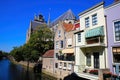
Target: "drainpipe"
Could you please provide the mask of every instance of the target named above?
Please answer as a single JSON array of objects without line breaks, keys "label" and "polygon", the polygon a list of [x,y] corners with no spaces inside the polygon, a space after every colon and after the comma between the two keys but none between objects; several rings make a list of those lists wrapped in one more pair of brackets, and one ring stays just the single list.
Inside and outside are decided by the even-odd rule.
[{"label": "drainpipe", "polygon": [[[107,27],[107,17],[108,16],[104,15],[105,19],[105,23],[106,31],[106,48],[108,48],[108,35],[107,32],[108,34]],[[105,69],[106,67],[106,51],[105,53]],[[107,53],[107,55],[108,55],[108,54]]]},{"label": "drainpipe", "polygon": [[[76,64],[76,34],[74,32],[75,37],[74,35],[75,39],[74,37],[75,40],[74,43],[75,41],[74,45],[75,43],[74,48],[74,65],[73,66],[77,65]],[[74,66],[73,68],[73,73],[74,71]]]}]

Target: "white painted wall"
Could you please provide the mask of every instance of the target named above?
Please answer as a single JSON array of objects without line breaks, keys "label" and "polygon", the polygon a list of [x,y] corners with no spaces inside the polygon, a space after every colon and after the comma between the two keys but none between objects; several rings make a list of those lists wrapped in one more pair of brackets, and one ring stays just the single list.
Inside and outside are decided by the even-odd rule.
[{"label": "white painted wall", "polygon": [[85,33],[84,32],[80,32],[81,34],[81,42],[78,42],[78,35],[76,33],[76,46],[80,46],[85,45],[85,35],[84,37]]},{"label": "white painted wall", "polygon": [[80,51],[79,47],[75,47],[75,65],[80,65]]},{"label": "white painted wall", "polygon": [[[84,14],[80,16],[80,26],[81,30],[86,29],[90,29],[101,26],[105,26],[105,24],[104,11],[103,6],[102,6],[100,7],[99,7]],[[97,16],[98,24],[94,26],[92,26],[92,15],[96,14],[97,12]],[[85,18],[86,18],[89,17],[90,19],[90,27],[89,28],[85,28]]]}]

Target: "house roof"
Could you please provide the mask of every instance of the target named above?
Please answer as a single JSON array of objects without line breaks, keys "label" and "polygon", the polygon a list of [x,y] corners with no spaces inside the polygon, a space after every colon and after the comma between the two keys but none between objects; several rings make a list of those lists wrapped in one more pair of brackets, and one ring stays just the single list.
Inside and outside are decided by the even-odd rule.
[{"label": "house roof", "polygon": [[36,28],[36,27],[41,26],[46,24],[47,23],[36,21],[31,21],[31,25],[30,25],[33,30],[37,29]]},{"label": "house roof", "polygon": [[43,56],[43,58],[53,58],[54,56],[54,50],[48,50],[48,52],[47,50]]},{"label": "house roof", "polygon": [[115,5],[119,5],[120,4],[120,0],[119,0],[115,2],[110,5],[106,6],[105,9],[109,8]]},{"label": "house roof", "polygon": [[75,30],[80,27],[80,23],[79,22],[81,21],[77,21],[74,25],[73,30]]},{"label": "house roof", "polygon": [[84,14],[100,6],[104,4],[103,0],[101,3],[99,3],[96,5],[80,13],[79,16]]},{"label": "house roof", "polygon": [[67,23],[63,22],[63,26],[66,32],[68,32],[72,30],[74,26],[72,23]]},{"label": "house roof", "polygon": [[59,21],[63,21],[67,19],[70,20],[74,20],[75,18],[75,16],[71,10],[69,9],[68,11],[64,13],[53,21],[51,24],[51,26],[56,25]]}]

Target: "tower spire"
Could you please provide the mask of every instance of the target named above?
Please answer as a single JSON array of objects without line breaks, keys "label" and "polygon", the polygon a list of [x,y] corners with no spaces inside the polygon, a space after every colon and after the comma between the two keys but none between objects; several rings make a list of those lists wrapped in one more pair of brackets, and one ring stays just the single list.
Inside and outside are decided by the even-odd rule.
[{"label": "tower spire", "polygon": [[50,26],[50,14],[51,8],[49,8],[48,19],[48,24],[47,22],[49,28]]},{"label": "tower spire", "polygon": [[37,16],[35,12],[34,15],[34,20],[37,20]]}]

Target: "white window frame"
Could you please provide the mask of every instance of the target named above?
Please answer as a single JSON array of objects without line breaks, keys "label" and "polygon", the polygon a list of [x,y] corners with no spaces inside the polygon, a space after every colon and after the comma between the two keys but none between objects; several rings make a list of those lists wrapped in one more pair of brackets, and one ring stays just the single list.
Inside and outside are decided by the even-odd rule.
[{"label": "white window frame", "polygon": [[90,27],[90,19],[91,18],[87,17],[85,19],[85,26],[86,28]]},{"label": "white window frame", "polygon": [[56,49],[59,49],[59,41],[56,41]]},{"label": "white window frame", "polygon": [[[112,54],[113,58],[112,56],[113,60],[113,63],[120,63],[120,62],[116,62],[114,61],[115,57],[115,54],[118,54],[118,58],[120,54],[119,55],[120,51],[119,53],[117,50],[117,48],[120,48],[120,47],[116,47],[112,47]],[[113,48],[115,48],[116,50],[116,52],[113,52]]]},{"label": "white window frame", "polygon": [[92,15],[92,25],[94,26],[98,24],[98,19],[97,14],[98,13]]},{"label": "white window frame", "polygon": [[59,63],[59,67],[61,70],[62,66],[62,62]]},{"label": "white window frame", "polygon": [[72,70],[72,63],[68,63],[68,70]]},{"label": "white window frame", "polygon": [[[66,69],[67,67],[67,63],[65,62],[64,61],[63,69]],[[66,67],[65,65],[66,63]]]},{"label": "white window frame", "polygon": [[[86,64],[87,66],[91,66],[92,64],[91,59],[92,58],[91,53],[86,53]],[[87,56],[91,57],[90,58],[89,60],[91,60],[89,61],[88,62],[88,58]],[[90,62],[89,64],[91,65],[88,65],[88,63],[89,62]]]},{"label": "white window frame", "polygon": [[114,23],[120,21],[120,19],[116,20],[114,20],[113,23],[113,33],[114,39],[114,43],[116,43],[120,42],[120,41],[116,41],[115,32],[115,28]]},{"label": "white window frame", "polygon": [[78,40],[77,38],[77,42],[81,42],[81,33],[78,33],[77,36]]}]

